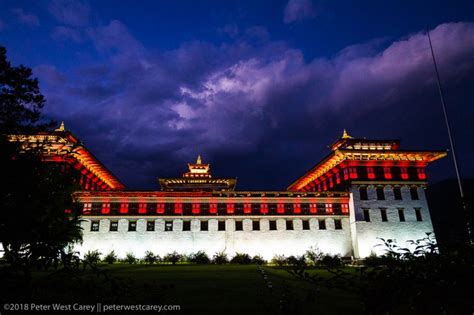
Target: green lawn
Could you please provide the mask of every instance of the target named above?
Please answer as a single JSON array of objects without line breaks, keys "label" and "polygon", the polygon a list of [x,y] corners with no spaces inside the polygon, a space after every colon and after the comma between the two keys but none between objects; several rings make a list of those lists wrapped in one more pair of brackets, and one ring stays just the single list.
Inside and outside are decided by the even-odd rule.
[{"label": "green lawn", "polygon": [[[355,296],[343,291],[324,289],[318,291],[315,286],[290,274],[285,270],[267,266],[262,267],[267,277],[266,281],[256,265],[140,265],[115,264],[101,266],[112,282],[88,272],[76,276],[70,274],[64,275],[60,273],[53,275],[49,272],[35,272],[33,279],[33,285],[26,299],[46,303],[50,302],[81,303],[95,302],[129,304],[177,304],[181,306],[181,311],[176,313],[203,314],[351,314],[360,313],[360,307]],[[312,274],[327,275],[325,270],[310,270]],[[272,282],[272,288],[268,288],[268,281]],[[16,284],[11,284],[10,293]]]}]

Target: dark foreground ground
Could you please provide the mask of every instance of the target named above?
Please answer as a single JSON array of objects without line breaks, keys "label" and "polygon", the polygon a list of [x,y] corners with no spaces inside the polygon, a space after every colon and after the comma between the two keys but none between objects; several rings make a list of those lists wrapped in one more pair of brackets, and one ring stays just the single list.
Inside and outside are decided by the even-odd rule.
[{"label": "dark foreground ground", "polygon": [[[102,307],[113,304],[179,305],[180,311],[161,311],[162,314],[334,314],[357,314],[363,312],[356,295],[344,290],[324,288],[318,289],[312,284],[293,275],[284,269],[267,266],[262,266],[263,272],[255,265],[137,265],[117,264],[101,266],[99,272],[85,271],[71,273],[62,271],[52,272],[34,272],[31,283],[24,282],[21,277],[9,277],[3,281],[2,305],[17,302],[45,304],[58,303],[71,304],[75,303],[84,304],[101,303]],[[329,277],[328,271],[313,268],[309,273]],[[7,311],[3,309],[0,314],[19,314],[19,312]],[[111,313],[125,313],[116,311]]]}]

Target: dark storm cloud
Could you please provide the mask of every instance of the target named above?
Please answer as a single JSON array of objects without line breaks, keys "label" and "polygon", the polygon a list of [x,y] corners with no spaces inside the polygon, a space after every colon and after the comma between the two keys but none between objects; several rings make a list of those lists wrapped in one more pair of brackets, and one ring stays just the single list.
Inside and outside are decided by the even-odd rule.
[{"label": "dark storm cloud", "polygon": [[[292,165],[293,161],[307,163],[326,154],[326,147],[340,130],[348,125],[363,131],[365,127],[358,127],[354,120],[415,99],[420,91],[428,89],[433,82],[432,67],[425,34],[417,33],[391,42],[381,39],[348,47],[332,58],[317,58],[307,62],[300,51],[283,42],[269,40],[265,29],[257,28],[233,32],[233,42],[219,45],[198,41],[185,43],[175,50],[161,51],[148,51],[119,20],[102,26],[88,26],[85,33],[100,53],[107,57],[107,63],[84,66],[73,76],[67,77],[48,64],[34,68],[48,99],[47,114],[66,120],[66,126],[72,130],[130,187],[155,188],[157,175],[170,176],[179,175],[189,161],[199,154],[212,163],[218,175],[239,176],[244,187],[284,188],[290,179],[306,171],[305,167]],[[431,32],[444,80],[466,77],[474,72],[474,23],[450,23],[440,25]],[[363,118],[367,122],[377,123],[373,118]]]}]

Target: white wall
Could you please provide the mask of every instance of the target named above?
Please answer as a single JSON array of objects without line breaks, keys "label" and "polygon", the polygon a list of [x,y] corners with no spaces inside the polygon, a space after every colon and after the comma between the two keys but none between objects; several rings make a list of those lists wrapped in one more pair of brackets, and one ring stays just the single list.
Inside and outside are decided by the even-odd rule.
[{"label": "white wall", "polygon": [[[402,196],[402,200],[395,200],[393,192],[392,186],[384,186],[385,200],[377,200],[376,195],[375,186],[368,186],[368,200],[360,200],[359,185],[353,185],[351,190],[354,207],[350,216],[352,237],[355,257],[359,258],[363,258],[369,255],[373,252],[377,254],[383,254],[385,250],[385,246],[375,246],[383,242],[377,238],[391,239],[395,239],[398,245],[403,247],[414,248],[407,243],[408,240],[416,240],[426,237],[427,232],[433,233],[433,228],[423,187],[417,187],[419,200],[411,200],[409,187],[405,186],[401,188]],[[370,222],[364,222],[363,211],[364,208],[368,208],[370,215]],[[386,208],[388,222],[382,222],[380,208]],[[405,222],[400,222],[398,212],[398,208],[403,208],[405,215]],[[415,215],[415,208],[421,208],[422,221],[418,222]]]},{"label": "white wall", "polygon": [[[265,216],[248,218],[248,216],[241,218],[220,216],[219,220],[226,220],[226,231],[217,231],[217,217],[183,217],[137,218],[137,232],[128,232],[128,220],[134,219],[130,217],[119,219],[118,232],[109,232],[110,221],[100,216],[100,232],[89,231],[92,218],[88,217],[82,224],[84,231],[83,244],[76,247],[82,255],[89,250],[99,250],[102,254],[106,254],[113,250],[120,257],[124,257],[127,252],[132,252],[138,257],[143,257],[145,252],[149,250],[161,256],[174,251],[188,254],[203,249],[211,258],[216,252],[225,251],[230,257],[237,252],[246,253],[252,256],[257,254],[261,255],[266,259],[271,259],[275,254],[294,255],[301,255],[311,247],[316,247],[326,253],[348,256],[352,255],[349,220],[347,216],[290,217],[286,218]],[[209,220],[209,231],[199,231],[199,220]],[[146,220],[156,220],[155,231],[151,232],[146,231]],[[191,231],[182,231],[182,221],[191,219]],[[173,220],[173,231],[164,231],[164,220]],[[235,220],[243,220],[244,231],[235,231]],[[333,218],[342,219],[342,230],[335,230]],[[317,220],[326,218],[326,230],[319,230]],[[285,230],[285,219],[293,220],[294,230]],[[252,231],[252,220],[260,220],[260,231]],[[302,230],[302,219],[310,219],[310,230]],[[277,220],[277,231],[269,231],[269,220]]]}]

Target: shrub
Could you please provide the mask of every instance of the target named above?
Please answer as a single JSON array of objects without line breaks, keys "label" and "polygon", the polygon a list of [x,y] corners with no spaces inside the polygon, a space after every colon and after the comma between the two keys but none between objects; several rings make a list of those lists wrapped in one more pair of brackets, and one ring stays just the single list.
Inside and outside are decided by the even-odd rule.
[{"label": "shrub", "polygon": [[102,254],[97,250],[93,250],[95,251],[89,251],[85,254],[84,259],[84,263],[91,265],[98,265],[96,264],[100,261],[100,257]]},{"label": "shrub", "polygon": [[158,260],[158,256],[154,255],[154,253],[150,251],[146,251],[143,260],[146,264],[153,264],[157,262]]},{"label": "shrub", "polygon": [[323,255],[323,253],[316,247],[310,247],[305,253],[306,260],[308,261],[308,264],[315,266],[316,266],[321,259]]},{"label": "shrub", "polygon": [[229,260],[227,254],[224,252],[217,252],[213,257],[212,263],[217,264],[225,264],[229,263]]},{"label": "shrub", "polygon": [[237,264],[251,264],[252,260],[250,256],[248,254],[240,253],[236,253],[234,257],[231,259],[230,263]]},{"label": "shrub", "polygon": [[104,258],[103,261],[109,264],[114,264],[116,262],[118,258],[113,249],[112,251],[107,254]]},{"label": "shrub", "polygon": [[164,256],[163,261],[169,263],[173,264],[174,265],[181,260],[183,256],[179,254],[175,251],[173,252],[168,254]]},{"label": "shrub", "polygon": [[124,261],[125,262],[131,264],[135,264],[137,261],[137,259],[132,252],[128,252],[130,253],[127,253],[125,258]]},{"label": "shrub", "polygon": [[199,251],[190,255],[189,260],[191,263],[198,264],[208,264],[210,263],[210,259],[207,254],[203,251]]},{"label": "shrub", "polygon": [[266,260],[264,260],[262,256],[259,255],[255,255],[253,258],[252,256],[251,263],[254,264],[262,265],[267,263]]},{"label": "shrub", "polygon": [[286,264],[287,262],[287,258],[283,255],[276,255],[272,258],[271,263],[280,267]]},{"label": "shrub", "polygon": [[319,264],[326,267],[330,267],[330,268],[342,266],[342,261],[339,255],[332,255],[326,254],[322,256],[319,262]]},{"label": "shrub", "polygon": [[286,263],[291,266],[294,267],[299,267],[306,266],[306,260],[304,255],[296,256],[291,255],[286,259]]}]

